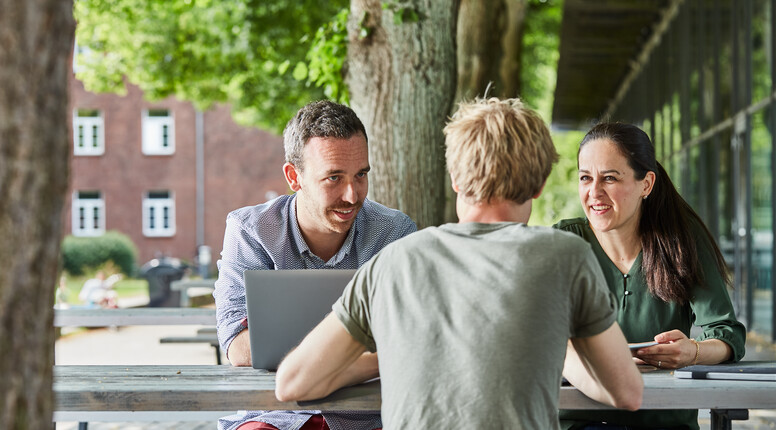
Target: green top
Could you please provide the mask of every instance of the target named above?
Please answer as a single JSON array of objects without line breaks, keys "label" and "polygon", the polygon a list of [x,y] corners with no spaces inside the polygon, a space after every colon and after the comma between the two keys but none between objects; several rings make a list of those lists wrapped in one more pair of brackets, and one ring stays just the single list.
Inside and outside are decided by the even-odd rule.
[{"label": "green top", "polygon": [[382,416],[384,429],[416,429],[443,428],[559,430],[558,397],[568,337],[589,337],[603,332],[615,322],[616,306],[588,243],[578,237],[552,229],[513,223],[469,223],[430,227],[392,243],[361,267],[332,309],[348,332],[371,351],[378,351],[382,390]]},{"label": "green top", "polygon": [[[732,348],[732,361],[739,361],[745,353],[745,328],[737,319],[724,281],[717,269],[712,248],[700,226],[694,225],[692,229],[697,239],[699,260],[703,270],[706,285],[693,287],[691,301],[687,304],[668,303],[650,294],[641,268],[642,254],[638,255],[628,273],[624,275],[608,257],[597,240],[586,219],[578,218],[559,222],[554,227],[580,236],[590,243],[602,269],[611,292],[616,296],[620,309],[617,320],[629,342],[651,341],[657,334],[674,329],[679,329],[689,337],[692,324],[702,327],[702,333],[695,340],[720,339]],[[564,410],[560,413],[562,428],[570,428],[592,421],[646,427],[663,427],[686,426],[690,429],[698,429],[697,410],[629,411],[574,411]]]}]

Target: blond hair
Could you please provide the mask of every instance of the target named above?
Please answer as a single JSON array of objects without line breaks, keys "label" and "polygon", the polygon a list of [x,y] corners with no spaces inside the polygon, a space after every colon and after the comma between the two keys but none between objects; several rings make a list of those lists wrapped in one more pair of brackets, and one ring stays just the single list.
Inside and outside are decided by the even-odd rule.
[{"label": "blond hair", "polygon": [[514,201],[521,204],[538,194],[558,157],[547,127],[539,115],[531,109],[524,107],[522,102],[517,98],[501,100],[496,97],[461,103],[444,130],[445,135],[447,168],[459,190],[459,194],[471,202],[488,202],[492,199]]}]

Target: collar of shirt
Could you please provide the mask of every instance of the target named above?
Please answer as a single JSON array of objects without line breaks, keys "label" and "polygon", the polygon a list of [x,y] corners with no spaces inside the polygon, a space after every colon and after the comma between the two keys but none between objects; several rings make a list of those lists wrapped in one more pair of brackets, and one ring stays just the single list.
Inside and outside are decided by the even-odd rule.
[{"label": "collar of shirt", "polygon": [[296,200],[297,196],[295,193],[290,203],[287,207],[289,223],[292,234],[293,241],[299,251],[300,257],[314,262],[316,267],[328,267],[335,266],[343,260],[349,253],[353,244],[355,235],[362,213],[363,207],[362,207],[353,223],[343,244],[336,254],[328,261],[325,262],[319,257],[312,252],[301,234],[296,214]]}]

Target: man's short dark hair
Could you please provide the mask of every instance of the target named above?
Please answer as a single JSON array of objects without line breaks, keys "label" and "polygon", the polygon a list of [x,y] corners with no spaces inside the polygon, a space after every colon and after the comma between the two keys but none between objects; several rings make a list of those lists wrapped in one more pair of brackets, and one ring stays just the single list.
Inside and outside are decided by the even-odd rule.
[{"label": "man's short dark hair", "polygon": [[304,145],[313,137],[348,139],[360,132],[367,141],[366,131],[362,123],[353,110],[347,106],[326,100],[311,102],[300,109],[288,123],[283,132],[285,155],[286,161],[301,169],[303,164],[303,155]]}]

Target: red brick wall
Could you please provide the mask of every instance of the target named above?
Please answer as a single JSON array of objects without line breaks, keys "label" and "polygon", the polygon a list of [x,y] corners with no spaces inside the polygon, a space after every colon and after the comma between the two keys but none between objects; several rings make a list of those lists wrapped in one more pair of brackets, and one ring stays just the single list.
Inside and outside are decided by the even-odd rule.
[{"label": "red brick wall", "polygon": [[[96,94],[86,91],[80,81],[71,79],[71,104],[73,108],[98,109],[104,114],[105,152],[100,156],[71,156],[71,174],[69,191],[64,214],[67,235],[71,233],[71,199],[74,190],[100,190],[105,204],[105,230],[117,230],[129,236],[138,248],[138,265],[160,254],[191,260],[196,254],[196,175],[195,110],[191,104],[171,97],[157,102],[146,101],[137,86],[127,85],[127,95]],[[236,125],[230,117],[228,107],[220,106],[204,113],[205,179],[205,245],[211,246],[214,262],[218,257],[223,241],[224,221],[227,213],[235,208],[264,201],[267,191],[282,193],[287,190],[281,171],[283,160],[282,139],[268,132]],[[150,108],[162,108],[171,110],[175,123],[175,153],[171,155],[152,156],[142,154],[141,125],[142,110]],[[170,190],[175,200],[176,232],[173,237],[145,237],[142,230],[142,201],[145,193],[153,190]]]},{"label": "red brick wall", "polygon": [[289,191],[282,172],[284,157],[282,139],[268,132],[256,129],[236,126],[231,119],[229,108],[225,106],[219,106],[204,113],[205,160],[205,242],[212,247],[213,263],[221,253],[226,216],[232,209],[264,202],[268,193],[284,194]]}]

